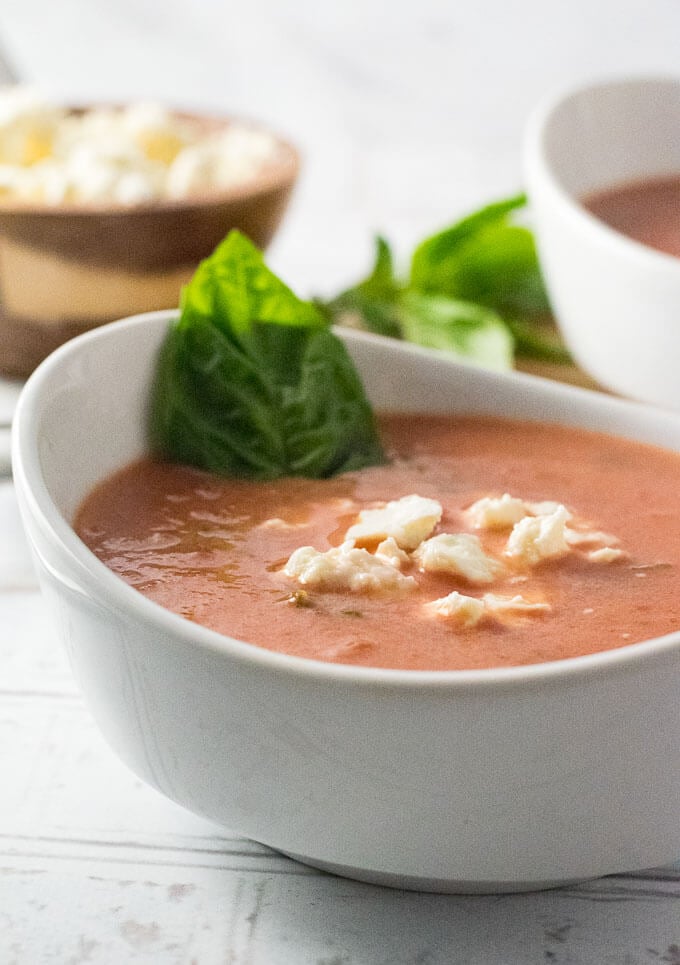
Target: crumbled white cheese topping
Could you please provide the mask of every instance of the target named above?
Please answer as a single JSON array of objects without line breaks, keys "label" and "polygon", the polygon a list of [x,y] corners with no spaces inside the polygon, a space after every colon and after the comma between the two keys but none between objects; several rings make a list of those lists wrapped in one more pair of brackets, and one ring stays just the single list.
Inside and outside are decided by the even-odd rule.
[{"label": "crumbled white cheese topping", "polygon": [[70,203],[116,203],[127,206],[164,197],[181,198],[247,182],[275,159],[280,149],[272,135],[242,123],[231,123],[218,130],[209,130],[195,121],[174,114],[157,104],[139,103],[123,108],[97,108],[75,113],[51,104],[30,88],[10,87],[0,90],[0,198],[51,205]]},{"label": "crumbled white cheese topping", "polygon": [[390,536],[379,544],[375,552],[375,556],[384,560],[399,569],[404,565],[410,563],[410,557],[405,551],[401,549],[393,537]]},{"label": "crumbled white cheese topping", "polygon": [[593,550],[587,553],[587,558],[593,562],[599,562],[608,563],[616,561],[622,558],[626,555],[622,549],[616,547],[604,546],[604,547]]},{"label": "crumbled white cheese topping", "polygon": [[36,163],[50,154],[56,129],[64,115],[64,111],[44,102],[34,90],[28,87],[9,87],[3,89],[0,93],[0,164],[20,167]]},{"label": "crumbled white cheese topping", "polygon": [[530,502],[505,493],[500,497],[484,497],[478,500],[467,509],[465,514],[474,528],[478,529],[497,530],[508,529],[527,516],[543,516],[552,514],[562,505],[553,501]]},{"label": "crumbled white cheese topping", "polygon": [[534,614],[551,611],[551,605],[544,601],[529,601],[520,595],[516,595],[511,597],[505,597],[490,593],[484,595],[483,599],[487,612],[498,614]]},{"label": "crumbled white cheese topping", "polygon": [[425,605],[426,610],[453,622],[464,628],[475,626],[483,617],[485,613],[485,605],[482,600],[454,591],[446,596]]},{"label": "crumbled white cheese topping", "polygon": [[455,623],[464,628],[475,626],[483,619],[490,618],[503,621],[506,617],[534,615],[550,611],[550,604],[543,602],[531,602],[519,595],[511,597],[504,597],[489,593],[485,594],[481,599],[464,595],[456,591],[425,605],[426,610]]},{"label": "crumbled white cheese topping", "polygon": [[[440,502],[413,494],[385,504],[382,508],[362,510],[355,524],[349,527],[343,545],[322,553],[307,545],[292,554],[282,572],[303,584],[323,590],[349,590],[357,592],[395,592],[414,588],[417,584],[413,576],[405,576],[401,570],[415,561],[421,572],[445,573],[473,584],[490,584],[503,575],[512,583],[531,579],[526,573],[512,575],[499,560],[487,554],[479,537],[468,532],[431,534],[443,516]],[[499,530],[511,528],[504,555],[527,566],[564,555],[574,548],[591,562],[610,563],[627,555],[615,545],[617,538],[595,529],[587,529],[587,522],[576,520],[574,529],[566,525],[574,518],[564,505],[553,501],[529,502],[504,493],[501,497],[486,497],[473,503],[466,512],[467,520],[478,529]],[[547,601],[528,599],[521,595],[508,596],[487,592],[480,599],[454,591],[446,596],[424,605],[424,610],[464,628],[472,627],[484,619],[506,622],[548,612],[552,607]],[[283,524],[283,520],[272,520],[268,525]]]},{"label": "crumbled white cheese topping", "polygon": [[604,547],[608,547],[615,546],[618,542],[617,538],[604,532],[596,530],[578,530],[571,528],[567,528],[565,532],[565,537],[569,545],[578,547],[590,544],[599,544]]},{"label": "crumbled white cheese topping", "polygon": [[308,521],[297,522],[293,523],[280,517],[271,517],[258,524],[257,529],[265,529],[278,530],[284,532],[307,528],[309,524]]},{"label": "crumbled white cheese topping", "polygon": [[498,562],[485,554],[479,538],[471,534],[451,534],[445,533],[433,537],[423,542],[412,554],[424,572],[446,572],[463,578],[471,583],[492,583],[501,568]]},{"label": "crumbled white cheese topping", "polygon": [[526,505],[531,515],[538,516],[544,516],[553,514],[557,509],[564,509],[567,514],[567,519],[572,519],[572,514],[563,505],[555,501],[547,500],[536,502],[526,502]]},{"label": "crumbled white cheese topping", "polygon": [[364,544],[381,541],[391,536],[401,549],[412,551],[432,532],[442,516],[442,505],[435,500],[415,495],[410,495],[397,500],[389,502],[382,508],[363,510],[359,513],[358,520],[346,533],[346,538],[355,540],[359,544]]},{"label": "crumbled white cheese topping", "polygon": [[485,497],[478,500],[466,510],[466,514],[472,526],[477,529],[488,529],[492,530],[509,528],[528,514],[526,502],[505,492],[501,497]]},{"label": "crumbled white cheese topping", "polygon": [[505,553],[509,557],[530,565],[565,554],[569,549],[565,534],[566,524],[571,515],[564,506],[558,505],[556,509],[548,515],[528,516],[516,523],[508,539]]},{"label": "crumbled white cheese topping", "polygon": [[283,571],[285,575],[297,580],[300,584],[327,590],[348,590],[356,592],[368,592],[401,591],[415,588],[415,582],[412,577],[405,576],[390,562],[378,558],[362,548],[357,548],[351,539],[325,552],[320,552],[310,546],[302,547],[293,552]]}]

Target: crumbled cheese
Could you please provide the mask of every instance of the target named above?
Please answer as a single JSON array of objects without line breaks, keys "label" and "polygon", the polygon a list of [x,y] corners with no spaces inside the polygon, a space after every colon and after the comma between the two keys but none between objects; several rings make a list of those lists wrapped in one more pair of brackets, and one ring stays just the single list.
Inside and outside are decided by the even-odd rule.
[{"label": "crumbled cheese", "polygon": [[475,529],[498,530],[507,529],[528,516],[544,516],[553,514],[562,504],[552,501],[531,502],[505,493],[500,497],[483,497],[471,505],[466,511],[466,515]]},{"label": "crumbled cheese", "polygon": [[402,566],[409,563],[410,559],[408,554],[400,548],[394,538],[390,536],[379,544],[375,552],[375,556],[384,560],[399,569]]},{"label": "crumbled cheese", "polygon": [[607,546],[590,551],[587,555],[588,559],[593,562],[597,562],[610,563],[623,558],[625,555],[624,551],[619,548],[608,546]]},{"label": "crumbled cheese", "polygon": [[512,597],[505,597],[489,593],[484,595],[483,600],[487,612],[495,614],[516,614],[520,615],[525,614],[532,614],[551,611],[551,606],[546,602],[534,602],[527,600],[519,594]]},{"label": "crumbled cheese", "polygon": [[94,108],[81,112],[70,112],[51,104],[30,88],[12,87],[0,89],[0,198],[55,206],[67,203],[113,203],[132,205],[164,197],[178,198],[243,184],[275,159],[280,149],[276,140],[269,134],[242,123],[231,123],[215,130],[172,113],[157,104],[139,103],[123,108]]},{"label": "crumbled cheese", "polygon": [[503,597],[488,593],[479,599],[455,591],[424,606],[427,611],[452,621],[465,628],[474,626],[487,617],[500,620],[506,617],[532,615],[550,611],[550,604],[543,602],[531,602],[519,595],[512,597]]},{"label": "crumbled cheese", "polygon": [[572,514],[558,502],[549,500],[545,500],[538,502],[528,502],[525,504],[530,513],[535,516],[543,516],[552,515],[557,509],[564,509],[567,514],[567,519],[572,519]]},{"label": "crumbled cheese", "polygon": [[565,531],[565,536],[567,543],[571,546],[579,546],[597,543],[604,547],[609,547],[618,544],[618,538],[604,532],[596,530],[576,530],[568,527]]},{"label": "crumbled cheese", "polygon": [[492,583],[501,568],[497,561],[485,554],[479,539],[472,534],[441,534],[424,541],[413,554],[423,571],[438,572],[446,572],[462,577],[470,583]]},{"label": "crumbled cheese", "polygon": [[508,557],[518,560],[531,566],[541,561],[561,556],[569,550],[565,535],[565,528],[570,515],[564,506],[559,505],[550,515],[526,517],[515,524],[508,540],[505,552]]},{"label": "crumbled cheese", "polygon": [[506,493],[499,497],[485,497],[478,500],[466,510],[466,515],[474,528],[495,530],[509,528],[528,514],[527,505],[523,500]]},{"label": "crumbled cheese", "polygon": [[0,94],[0,163],[10,165],[22,166],[31,165],[48,156],[51,152],[56,129],[64,114],[63,110],[44,102],[37,91],[29,87],[5,87]]},{"label": "crumbled cheese", "polygon": [[464,595],[454,591],[446,596],[425,605],[425,609],[437,615],[453,621],[462,627],[467,628],[474,626],[482,619],[485,613],[485,607],[484,602],[476,598]]},{"label": "crumbled cheese", "polygon": [[356,547],[353,541],[347,540],[342,545],[325,552],[320,552],[310,546],[301,547],[292,554],[283,571],[285,575],[297,580],[300,584],[327,590],[347,590],[358,592],[402,591],[416,587],[413,578],[404,576],[392,563],[381,560],[364,549]]},{"label": "crumbled cheese", "polygon": [[199,193],[210,187],[225,188],[242,183],[250,178],[253,170],[261,168],[276,150],[276,143],[270,135],[253,129],[233,126],[199,143],[184,148],[173,161],[169,168],[167,185],[169,197],[179,197]]},{"label": "crumbled cheese", "polygon": [[293,523],[285,520],[280,517],[270,517],[259,524],[256,528],[259,529],[269,529],[282,531],[289,531],[306,528],[310,524],[306,521]]},{"label": "crumbled cheese", "polygon": [[387,503],[383,508],[363,510],[359,513],[358,520],[346,533],[346,538],[355,540],[358,544],[366,544],[381,541],[391,536],[402,550],[412,551],[432,532],[442,516],[442,505],[435,500],[415,495],[410,495]]},{"label": "crumbled cheese", "polygon": [[129,106],[121,112],[120,125],[125,134],[133,139],[143,152],[147,159],[168,165],[173,162],[181,150],[190,143],[191,137],[187,124],[171,114],[167,109],[156,103],[141,102]]}]

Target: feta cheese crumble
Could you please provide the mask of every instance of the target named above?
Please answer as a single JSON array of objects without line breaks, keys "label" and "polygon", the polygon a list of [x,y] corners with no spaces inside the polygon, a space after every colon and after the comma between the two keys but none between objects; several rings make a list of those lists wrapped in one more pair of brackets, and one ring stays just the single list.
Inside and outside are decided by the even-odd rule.
[{"label": "feta cheese crumble", "polygon": [[426,610],[450,621],[463,628],[468,628],[476,625],[485,618],[500,619],[516,616],[529,616],[551,611],[550,604],[543,602],[531,602],[519,595],[511,597],[504,597],[489,593],[480,598],[471,597],[455,591],[446,596],[425,605]]},{"label": "feta cheese crumble", "polygon": [[616,561],[622,558],[626,555],[622,549],[609,546],[605,546],[588,552],[587,557],[591,562],[604,563],[608,563]]},{"label": "feta cheese crumble", "polygon": [[[527,516],[543,516],[552,514],[562,505],[553,501],[530,502],[505,493],[500,497],[484,497],[478,500],[469,507],[465,513],[471,524],[475,529],[497,530],[508,529]],[[567,518],[572,518],[570,512]]]},{"label": "feta cheese crumble", "polygon": [[474,528],[495,530],[509,528],[522,519],[527,515],[527,504],[523,500],[506,493],[499,497],[485,497],[478,500],[466,509],[466,515]]},{"label": "feta cheese crumble", "polygon": [[442,534],[432,537],[421,544],[412,555],[423,572],[444,572],[461,577],[471,583],[491,583],[497,576],[501,568],[498,562],[485,554],[479,538],[471,534],[463,533],[459,534]]},{"label": "feta cheese crumble", "polygon": [[505,553],[508,557],[528,565],[534,565],[544,560],[555,558],[565,554],[570,550],[565,535],[566,524],[572,516],[564,506],[559,505],[551,514],[538,516],[528,516],[516,523],[508,539]]},{"label": "feta cheese crumble", "polygon": [[357,548],[352,540],[347,540],[342,545],[321,553],[309,545],[293,551],[283,571],[285,575],[297,580],[300,584],[327,590],[347,590],[355,592],[399,592],[415,588],[414,578],[405,576],[391,563],[377,557],[362,548]]},{"label": "feta cheese crumble", "polygon": [[618,542],[617,538],[609,534],[596,530],[580,530],[569,528],[565,531],[566,539],[570,546],[580,547],[590,544],[600,544],[600,546],[607,547],[615,546]]},{"label": "feta cheese crumble", "polygon": [[437,615],[453,622],[464,628],[474,627],[485,615],[485,606],[482,600],[454,591],[443,598],[434,601],[425,605],[426,609]]},{"label": "feta cheese crumble", "polygon": [[410,563],[410,558],[408,554],[400,548],[394,538],[390,536],[379,544],[375,552],[375,556],[384,560],[399,569],[404,565]]},{"label": "feta cheese crumble", "polygon": [[505,597],[490,593],[484,595],[483,599],[487,612],[494,614],[526,615],[536,614],[551,611],[551,606],[546,601],[529,601],[520,595],[516,595],[511,597]]},{"label": "feta cheese crumble", "polygon": [[416,495],[410,495],[388,503],[382,508],[363,510],[359,513],[358,521],[347,530],[346,539],[355,541],[359,544],[368,544],[392,537],[399,547],[408,551],[414,550],[435,528],[442,516],[442,506],[438,501]]}]

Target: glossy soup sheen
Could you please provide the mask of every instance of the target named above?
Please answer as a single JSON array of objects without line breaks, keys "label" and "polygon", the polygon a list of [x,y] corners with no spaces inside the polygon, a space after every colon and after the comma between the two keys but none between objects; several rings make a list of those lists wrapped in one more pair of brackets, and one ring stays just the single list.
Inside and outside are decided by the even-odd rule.
[{"label": "glossy soup sheen", "polygon": [[680,257],[680,174],[667,177],[641,180],[615,186],[586,197],[583,203],[588,210],[614,229],[646,245],[676,257]]},{"label": "glossy soup sheen", "polygon": [[[144,459],[120,471],[91,492],[78,513],[75,528],[94,553],[137,590],[180,615],[235,638],[275,650],[319,660],[376,667],[437,670],[498,667],[542,662],[619,647],[669,632],[680,626],[680,515],[677,502],[680,483],[680,454],[580,430],[535,423],[464,418],[390,416],[381,421],[392,463],[320,482],[298,479],[259,483],[218,478],[193,469]],[[613,563],[592,563],[577,553],[539,564],[527,575],[512,569],[491,587],[495,593],[544,595],[551,603],[552,611],[504,624],[490,621],[465,630],[424,611],[423,604],[454,591],[479,596],[482,591],[449,574],[418,574],[419,591],[398,596],[309,591],[309,607],[289,602],[296,585],[280,571],[293,550],[306,544],[322,551],[339,544],[361,507],[415,493],[440,500],[445,512],[436,532],[470,531],[461,512],[478,498],[507,492],[529,500],[557,500],[596,527],[619,537],[627,556]],[[487,551],[501,554],[508,533],[480,534]]]}]

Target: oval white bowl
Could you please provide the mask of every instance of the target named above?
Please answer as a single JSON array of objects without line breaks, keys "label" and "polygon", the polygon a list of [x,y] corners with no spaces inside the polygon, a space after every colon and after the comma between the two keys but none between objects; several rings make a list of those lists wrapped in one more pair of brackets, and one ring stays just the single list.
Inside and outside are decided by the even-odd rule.
[{"label": "oval white bowl", "polygon": [[541,264],[559,327],[578,364],[604,386],[633,398],[680,410],[680,259],[647,247],[618,232],[588,212],[581,202],[584,197],[599,190],[651,177],[680,173],[680,79],[641,78],[599,83],[549,99],[536,110],[529,122],[525,143],[526,178]]},{"label": "oval white bowl", "polygon": [[[109,743],[140,777],[183,805],[242,834],[320,867],[368,881],[426,890],[487,892],[532,889],[669,862],[680,855],[680,713],[680,633],[591,656],[526,667],[482,671],[412,672],[335,665],[285,656],[219,635],[160,608],[113,575],[81,542],[69,524],[75,509],[92,485],[144,451],[147,401],[157,353],[171,314],[155,313],[106,326],[66,344],[43,363],[25,387],[16,413],[13,456],[17,494],[42,584],[87,703]],[[463,412],[546,420],[610,432],[680,450],[680,417],[528,376],[503,376],[460,365],[438,354],[356,332],[342,333],[377,408],[411,411]]]}]

